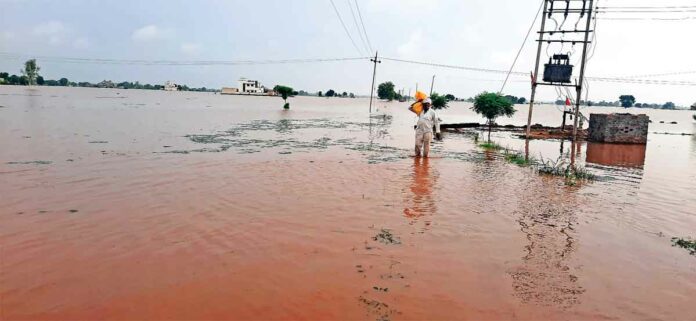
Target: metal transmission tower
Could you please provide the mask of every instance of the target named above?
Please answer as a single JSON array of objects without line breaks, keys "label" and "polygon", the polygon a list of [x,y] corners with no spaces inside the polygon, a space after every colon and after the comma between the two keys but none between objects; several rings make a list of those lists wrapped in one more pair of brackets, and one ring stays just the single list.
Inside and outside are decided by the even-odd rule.
[{"label": "metal transmission tower", "polygon": [[[577,92],[574,114],[573,141],[577,141],[577,130],[581,96],[585,79],[585,71],[588,47],[591,42],[589,34],[596,31],[590,29],[594,8],[594,0],[544,0],[543,14],[539,36],[535,70],[532,76],[532,89],[526,135],[530,137],[532,115],[536,92],[538,85],[565,87],[575,87]],[[554,43],[569,44],[573,46],[580,43],[583,47],[579,75],[573,85],[571,81],[573,67],[570,63],[571,54],[558,53],[549,58],[549,62],[545,66],[542,82],[538,78],[541,55],[544,45],[549,46]],[[546,24],[547,18],[556,22],[555,30],[546,30]],[[566,21],[577,16],[577,22],[574,24],[570,23],[568,29],[562,29]],[[586,19],[585,29],[577,29],[583,18]],[[561,18],[563,23],[558,24],[556,17]],[[567,35],[572,39],[566,39]]]}]

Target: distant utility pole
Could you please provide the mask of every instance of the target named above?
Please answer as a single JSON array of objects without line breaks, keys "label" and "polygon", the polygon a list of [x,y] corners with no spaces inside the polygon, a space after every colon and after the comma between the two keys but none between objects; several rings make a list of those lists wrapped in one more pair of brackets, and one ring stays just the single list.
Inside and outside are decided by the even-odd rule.
[{"label": "distant utility pole", "polygon": [[[560,0],[544,0],[543,16],[539,33],[538,48],[534,73],[532,75],[532,88],[526,133],[528,138],[531,133],[531,124],[537,86],[540,85],[566,87],[575,87],[577,91],[574,114],[575,114],[573,130],[573,142],[577,140],[579,110],[582,93],[587,56],[587,48],[590,43],[589,34],[595,31],[590,29],[594,7],[594,0],[578,0],[574,1]],[[574,84],[570,84],[570,71],[565,75],[563,71],[559,74],[560,69],[573,67],[563,66],[556,62],[547,64],[545,67],[544,79],[540,82],[538,78],[540,61],[543,43],[549,45],[552,43],[559,43],[563,44],[568,43],[574,45],[581,42],[583,46],[583,51],[579,75],[579,80]],[[568,19],[569,15],[579,15],[578,22],[582,19],[586,17],[586,28],[578,30],[577,28],[562,30],[552,30],[548,31],[545,29],[547,17],[550,20],[554,14],[558,15],[562,14],[564,19]],[[575,34],[584,34],[584,39],[565,39],[565,35],[573,35]],[[570,60],[568,56],[562,55],[558,55],[566,57],[561,59]],[[558,4],[558,8],[554,8],[554,4]],[[548,34],[548,39],[543,38]]]},{"label": "distant utility pole", "polygon": [[374,63],[373,74],[372,85],[371,89],[370,102],[369,109],[370,115],[372,112],[372,104],[374,92],[375,83],[376,75],[376,69],[377,63],[381,63],[381,62],[378,58],[378,52],[376,52],[375,57],[370,60]]},{"label": "distant utility pole", "polygon": [[433,75],[431,85],[430,92],[430,96],[432,96],[434,86],[435,76],[436,75]]}]

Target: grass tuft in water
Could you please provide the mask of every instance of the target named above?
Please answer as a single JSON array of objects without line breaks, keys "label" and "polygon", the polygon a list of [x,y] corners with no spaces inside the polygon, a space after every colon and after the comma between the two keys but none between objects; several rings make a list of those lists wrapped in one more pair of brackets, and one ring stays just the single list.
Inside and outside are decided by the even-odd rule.
[{"label": "grass tuft in water", "polygon": [[528,166],[533,163],[533,159],[529,159],[524,156],[521,152],[517,152],[509,150],[510,149],[505,149],[504,151],[504,155],[505,159],[507,162],[515,164],[519,166]]},{"label": "grass tuft in water", "polygon": [[568,164],[564,159],[560,159],[555,162],[551,160],[543,160],[539,162],[536,168],[539,173],[554,176],[564,177],[566,185],[572,186],[576,185],[578,181],[591,181],[595,179],[595,175],[591,173],[584,167],[575,165]]},{"label": "grass tuft in water", "polygon": [[490,142],[485,142],[478,145],[480,147],[489,150],[503,150],[504,148],[500,145],[494,142],[488,141]]},{"label": "grass tuft in water", "polygon": [[676,247],[680,247],[687,250],[687,252],[688,250],[690,255],[696,255],[696,240],[692,239],[689,238],[689,239],[673,237],[671,240],[672,242],[672,246]]}]

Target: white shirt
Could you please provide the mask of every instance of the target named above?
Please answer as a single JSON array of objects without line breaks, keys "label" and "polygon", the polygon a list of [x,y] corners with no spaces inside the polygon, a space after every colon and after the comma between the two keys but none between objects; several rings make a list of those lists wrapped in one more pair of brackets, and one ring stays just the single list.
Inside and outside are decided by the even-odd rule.
[{"label": "white shirt", "polygon": [[438,117],[434,110],[431,107],[427,112],[423,112],[419,115],[416,127],[416,131],[420,133],[432,133],[434,125],[436,133],[440,133],[440,125]]}]

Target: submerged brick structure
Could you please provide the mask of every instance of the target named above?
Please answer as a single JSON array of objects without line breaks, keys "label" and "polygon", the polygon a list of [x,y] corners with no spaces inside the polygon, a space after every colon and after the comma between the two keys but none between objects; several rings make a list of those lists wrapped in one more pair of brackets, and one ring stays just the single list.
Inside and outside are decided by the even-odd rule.
[{"label": "submerged brick structure", "polygon": [[591,114],[588,132],[588,140],[596,142],[617,143],[647,144],[647,140],[649,120],[648,116],[644,114],[637,115],[631,114],[622,114],[617,113],[613,114]]}]

